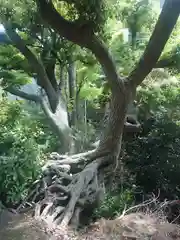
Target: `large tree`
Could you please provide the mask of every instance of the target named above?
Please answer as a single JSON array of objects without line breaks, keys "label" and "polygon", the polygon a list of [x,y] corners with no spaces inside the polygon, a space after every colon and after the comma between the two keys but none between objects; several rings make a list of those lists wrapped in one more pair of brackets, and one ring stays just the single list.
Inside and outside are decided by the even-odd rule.
[{"label": "large tree", "polygon": [[[94,86],[90,87],[95,75],[100,77],[100,67],[90,51],[83,49],[76,45],[68,41],[62,36],[55,32],[50,26],[44,24],[31,1],[26,5],[26,1],[22,2],[17,1],[17,5],[13,10],[10,3],[5,1],[5,3],[1,3],[1,17],[2,21],[6,27],[6,31],[11,41],[4,35],[8,41],[2,39],[1,43],[10,44],[0,48],[1,55],[0,62],[0,75],[2,80],[2,85],[5,91],[40,105],[49,121],[51,128],[58,137],[60,145],[59,151],[62,153],[67,152],[72,152],[77,151],[80,145],[78,141],[73,141],[71,126],[78,125],[82,120],[78,118],[80,110],[79,98],[85,87],[90,89],[86,93],[93,91],[95,95],[97,89],[101,92],[102,85],[98,88]],[[23,92],[19,85],[23,85],[30,77],[34,77],[38,85],[41,90],[41,94],[30,94]],[[139,131],[139,125],[127,123],[125,123],[125,130],[130,131]],[[45,84],[39,74],[39,65],[41,65],[42,69],[46,74],[47,84]],[[64,3],[57,6],[63,13],[72,8]],[[103,30],[106,34],[103,33],[104,37],[110,33],[102,27],[104,20],[102,22],[100,17],[98,21],[99,26],[99,30]],[[66,17],[74,18],[73,10],[69,13],[65,14]],[[133,104],[131,104],[129,110],[132,111]],[[76,67],[82,68],[82,71],[79,68],[76,72]],[[57,106],[53,107],[55,101]],[[7,13],[8,15],[8,26],[7,23]],[[18,50],[23,54],[18,54]],[[88,100],[88,95],[84,97]],[[77,74],[83,71],[83,74]],[[104,11],[100,14],[104,15]],[[24,44],[25,48],[21,48]],[[95,70],[95,74],[91,69]],[[68,74],[68,82],[66,80]],[[52,90],[56,95],[52,94]],[[77,80],[75,75],[78,75]],[[87,72],[89,73],[87,77]]]},{"label": "large tree", "polygon": [[[35,194],[32,201],[37,201],[41,200],[37,205],[36,214],[42,217],[62,226],[66,226],[71,223],[79,224],[79,219],[85,208],[91,205],[91,208],[99,197],[103,187],[103,169],[107,166],[117,163],[121,149],[121,145],[124,126],[128,105],[134,97],[137,88],[156,65],[161,54],[179,16],[180,10],[180,4],[179,0],[166,0],[153,32],[144,52],[140,60],[129,76],[125,77],[119,76],[116,66],[110,53],[102,39],[103,34],[102,27],[104,20],[104,16],[107,10],[103,0],[91,1],[68,0],[64,2],[73,7],[70,11],[74,12],[74,19],[67,19],[58,11],[58,7],[61,1],[41,0],[37,0],[37,7],[38,11],[45,23],[49,25],[52,29],[62,37],[79,46],[87,49],[91,51],[101,66],[108,82],[111,92],[111,97],[107,120],[104,131],[102,133],[98,147],[92,151],[75,155],[61,156],[56,156],[56,160],[51,159],[44,168],[43,180],[38,183],[43,189],[39,195]],[[8,20],[4,22],[8,36],[29,62],[32,67],[41,86],[45,91],[48,97],[50,107],[47,107],[42,99],[34,95],[30,97],[36,101],[40,101],[43,107],[50,117],[57,120],[53,122],[57,125],[60,118],[56,118],[57,109],[62,106],[61,98],[54,87],[51,79],[42,63],[20,38],[16,31],[13,30],[12,25]],[[70,139],[71,129],[63,123],[61,127],[67,129],[63,137]],[[71,141],[65,141],[66,144],[71,145]],[[44,194],[44,199],[42,200],[42,191]],[[63,116],[60,117],[63,122]]]}]

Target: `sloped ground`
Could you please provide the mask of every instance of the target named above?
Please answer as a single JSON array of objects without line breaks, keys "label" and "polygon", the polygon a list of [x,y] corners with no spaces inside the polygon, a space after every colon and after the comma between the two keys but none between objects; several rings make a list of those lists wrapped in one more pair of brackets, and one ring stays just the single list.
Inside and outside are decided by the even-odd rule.
[{"label": "sloped ground", "polygon": [[110,221],[105,221],[101,220],[99,226],[98,230],[97,232],[99,236],[96,237],[98,238],[89,237],[85,239],[99,239],[114,240],[119,239],[126,240],[124,239],[131,240],[135,239],[134,240],[138,239],[143,240],[147,239],[158,240],[162,240],[164,239],[169,240],[176,239],[180,239],[180,230],[179,226],[167,223],[162,223],[157,220],[157,219],[147,215],[139,213],[135,213],[124,216],[122,219],[117,219]]},{"label": "sloped ground", "polygon": [[45,227],[34,219],[29,215],[21,214],[23,215],[18,215],[10,213],[6,211],[3,211],[0,216],[0,239],[5,240],[25,240],[23,239],[30,240],[50,240],[49,236],[50,236],[46,231]]},{"label": "sloped ground", "polygon": [[164,222],[154,216],[141,213],[132,213],[118,218],[114,220],[106,220],[102,219],[96,223],[92,225],[80,232],[76,232],[72,230],[68,230],[58,229],[52,232],[43,224],[33,218],[29,215],[18,215],[8,214],[4,212],[0,217],[0,239],[11,240],[69,240],[67,239],[76,240],[95,240],[93,239],[102,240],[126,240],[124,239],[131,240],[144,240],[148,239],[155,240],[176,240],[180,239],[180,227],[177,225]]}]

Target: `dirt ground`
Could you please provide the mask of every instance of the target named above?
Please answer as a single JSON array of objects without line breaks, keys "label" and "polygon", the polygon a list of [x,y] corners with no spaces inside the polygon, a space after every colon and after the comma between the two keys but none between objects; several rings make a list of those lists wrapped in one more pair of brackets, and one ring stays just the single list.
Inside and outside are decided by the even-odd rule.
[{"label": "dirt ground", "polygon": [[17,215],[10,212],[4,211],[0,214],[0,239],[7,240],[25,240],[23,239],[32,240],[50,240],[49,236],[45,231],[39,222],[38,222],[29,215],[31,214],[25,215],[27,214]]},{"label": "dirt ground", "polygon": [[0,239],[7,240],[93,240],[97,239],[106,240],[126,240],[144,240],[148,239],[155,240],[180,240],[180,226],[172,224],[165,222],[161,222],[155,217],[143,214],[144,213],[133,213],[125,216],[121,218],[117,218],[114,220],[106,220],[102,219],[96,223],[92,225],[80,232],[66,231],[58,230],[51,235],[46,226],[33,218],[30,214],[25,214],[17,215],[10,213],[4,210],[0,215]]}]

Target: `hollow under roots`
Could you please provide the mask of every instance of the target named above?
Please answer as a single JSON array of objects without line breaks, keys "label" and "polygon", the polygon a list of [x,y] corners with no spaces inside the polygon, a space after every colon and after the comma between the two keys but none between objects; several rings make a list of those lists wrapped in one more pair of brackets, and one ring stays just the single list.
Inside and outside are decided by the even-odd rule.
[{"label": "hollow under roots", "polygon": [[18,212],[23,211],[24,208],[27,208],[27,204],[31,205],[35,205],[35,217],[44,221],[49,225],[64,227],[71,225],[75,227],[79,226],[83,221],[83,213],[86,212],[86,218],[98,204],[101,199],[102,201],[104,190],[104,182],[102,176],[101,171],[98,171],[103,162],[104,165],[104,157],[99,155],[97,158],[94,150],[86,153],[78,154],[72,156],[60,155],[56,153],[52,153],[49,160],[43,168],[40,179],[35,182],[32,187],[33,189],[23,204],[19,205]]}]

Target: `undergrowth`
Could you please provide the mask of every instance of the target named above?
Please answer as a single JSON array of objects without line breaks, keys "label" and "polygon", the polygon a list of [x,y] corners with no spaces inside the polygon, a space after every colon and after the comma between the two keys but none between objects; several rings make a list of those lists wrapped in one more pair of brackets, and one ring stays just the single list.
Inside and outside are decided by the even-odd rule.
[{"label": "undergrowth", "polygon": [[118,194],[114,195],[112,194],[114,193],[108,193],[105,198],[100,207],[96,209],[95,208],[94,217],[98,218],[102,218],[100,217],[111,219],[121,214],[125,208],[128,208],[134,205],[135,201],[134,200],[133,192],[131,190],[127,189],[122,192]]}]

